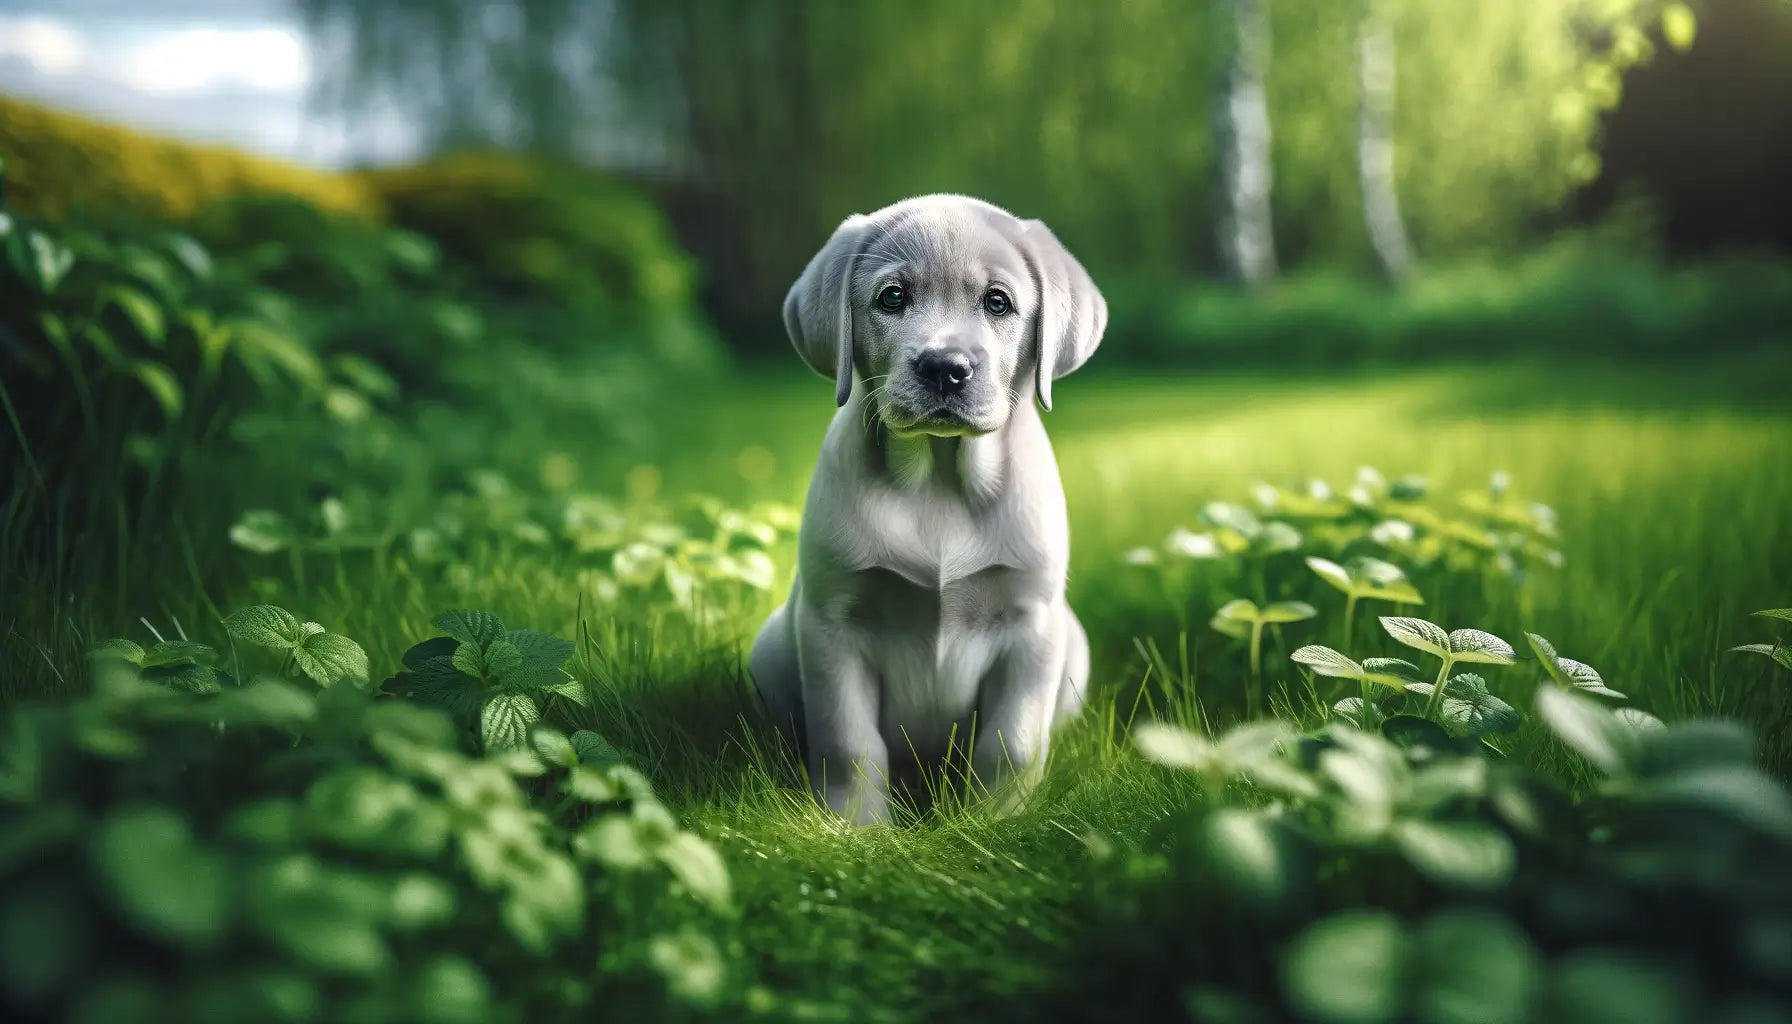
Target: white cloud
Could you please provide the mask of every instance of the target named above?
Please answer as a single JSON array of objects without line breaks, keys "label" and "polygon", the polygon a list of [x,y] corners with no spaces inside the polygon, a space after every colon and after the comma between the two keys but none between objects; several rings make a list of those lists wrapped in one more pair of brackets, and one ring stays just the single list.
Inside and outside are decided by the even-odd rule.
[{"label": "white cloud", "polygon": [[124,84],[143,92],[164,97],[187,96],[234,87],[270,93],[297,93],[309,85],[311,68],[307,48],[294,33],[278,28],[237,29],[191,28],[148,34],[126,46],[117,69]]},{"label": "white cloud", "polygon": [[41,73],[51,75],[65,74],[78,68],[87,58],[87,49],[81,37],[65,25],[51,18],[39,16],[0,16],[0,58],[20,59]]}]

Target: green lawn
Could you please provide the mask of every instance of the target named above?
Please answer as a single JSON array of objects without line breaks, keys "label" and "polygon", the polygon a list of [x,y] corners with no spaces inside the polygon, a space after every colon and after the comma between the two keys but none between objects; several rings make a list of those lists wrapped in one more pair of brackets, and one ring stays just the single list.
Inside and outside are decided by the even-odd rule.
[{"label": "green lawn", "polygon": [[[1147,570],[1123,564],[1126,549],[1156,543],[1211,499],[1247,500],[1251,483],[1320,477],[1346,485],[1359,465],[1428,476],[1443,492],[1482,486],[1495,469],[1512,473],[1515,489],[1559,512],[1566,564],[1516,585],[1490,577],[1437,588],[1421,614],[1450,628],[1474,625],[1517,641],[1525,628],[1544,634],[1664,720],[1718,713],[1743,717],[1761,735],[1768,765],[1783,776],[1792,762],[1790,682],[1765,659],[1726,650],[1771,635],[1748,611],[1791,604],[1792,422],[1760,365],[1647,370],[1442,368],[1329,379],[1276,375],[1069,379],[1048,419],[1069,494],[1074,555],[1070,593],[1096,648],[1092,714],[1056,747],[1051,774],[1032,809],[1006,821],[962,810],[903,827],[852,833],[815,811],[757,746],[739,666],[740,645],[788,584],[788,548],[774,593],[703,634],[610,628],[567,566],[495,544],[451,578],[353,558],[309,567],[301,589],[278,557],[255,564],[270,584],[211,597],[222,608],[270,598],[365,644],[380,678],[443,607],[487,607],[514,624],[579,636],[581,612],[590,638],[577,663],[602,698],[584,722],[644,757],[667,798],[717,841],[732,868],[742,908],[735,935],[773,985],[801,991],[866,1019],[981,1019],[1034,1006],[1023,997],[1050,989],[1079,935],[1067,901],[1087,872],[1086,833],[1136,837],[1191,792],[1184,781],[1141,763],[1116,738],[1137,708],[1191,707],[1189,685],[1220,718],[1232,715],[1243,685],[1235,643],[1205,628],[1213,594],[1197,585],[1184,606],[1170,603]],[[554,447],[575,456],[584,486],[613,491],[656,475],[660,494],[699,490],[730,499],[798,502],[832,406],[827,383],[807,375],[748,373],[723,386],[695,386],[646,433],[657,440],[642,449],[580,451],[576,424],[518,424],[516,438],[492,438],[493,453]],[[1142,690],[1135,636],[1174,648],[1180,622],[1191,623],[1192,680],[1154,680]],[[1301,684],[1280,654],[1310,640],[1325,642],[1340,600],[1273,641],[1269,683]],[[1527,724],[1508,749],[1568,777],[1577,769],[1540,729]],[[1533,678],[1517,667],[1489,672],[1492,688],[1525,711]],[[1355,654],[1395,654],[1391,640],[1369,649],[1370,625]],[[193,595],[169,604],[197,617],[204,605]]]}]

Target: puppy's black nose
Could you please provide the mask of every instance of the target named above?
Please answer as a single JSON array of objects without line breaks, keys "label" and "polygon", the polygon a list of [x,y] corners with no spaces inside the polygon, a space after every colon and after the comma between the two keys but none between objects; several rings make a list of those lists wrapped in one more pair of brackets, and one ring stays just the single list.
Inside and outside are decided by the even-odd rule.
[{"label": "puppy's black nose", "polygon": [[930,389],[943,397],[959,392],[974,375],[974,365],[970,356],[965,350],[957,348],[943,348],[929,350],[919,355],[915,362],[915,372]]}]

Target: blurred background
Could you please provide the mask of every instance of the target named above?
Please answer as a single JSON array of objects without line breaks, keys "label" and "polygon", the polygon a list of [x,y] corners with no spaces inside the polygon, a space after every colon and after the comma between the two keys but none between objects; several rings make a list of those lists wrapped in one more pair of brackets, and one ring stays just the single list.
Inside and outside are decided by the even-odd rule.
[{"label": "blurred background", "polygon": [[[415,163],[450,152],[493,149],[561,161],[636,185],[671,222],[678,246],[696,259],[695,298],[729,350],[759,356],[781,350],[777,302],[807,257],[842,217],[928,190],[969,192],[1052,224],[1115,301],[1110,358],[1286,361],[1288,350],[1328,362],[1498,346],[1452,319],[1529,313],[1537,346],[1672,350],[1701,315],[1730,317],[1721,345],[1758,341],[1747,314],[1771,320],[1786,308],[1757,293],[1709,310],[1710,294],[1661,295],[1653,264],[1767,258],[1791,246],[1792,10],[1783,0],[1543,0],[1527,4],[1368,0],[1331,4],[1133,0],[1095,8],[1052,0],[1014,0],[972,8],[944,2],[900,3],[399,0],[378,4],[314,0],[10,3],[0,12],[0,92],[163,133],[330,169]],[[101,186],[101,167],[45,182],[22,157],[13,171],[15,199]],[[1378,282],[1412,283],[1424,296],[1387,315]],[[1260,290],[1281,278],[1276,294],[1242,309],[1224,283]],[[1586,331],[1594,314],[1616,326]]]}]

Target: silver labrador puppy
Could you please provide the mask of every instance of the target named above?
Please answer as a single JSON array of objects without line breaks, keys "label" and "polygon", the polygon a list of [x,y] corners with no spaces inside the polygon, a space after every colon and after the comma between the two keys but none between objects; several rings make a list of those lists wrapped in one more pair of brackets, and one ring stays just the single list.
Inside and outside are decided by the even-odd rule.
[{"label": "silver labrador puppy", "polygon": [[1107,304],[1087,274],[1044,224],[962,195],[929,195],[845,219],[790,290],[782,310],[789,337],[808,367],[835,380],[838,409],[825,438],[805,504],[797,576],[788,599],[763,625],[748,666],[771,717],[794,731],[818,800],[857,824],[888,821],[891,772],[935,766],[967,736],[972,775],[1006,807],[1025,794],[1043,765],[1053,726],[1080,712],[1090,663],[1086,635],[1065,599],[1068,545],[1065,501],[1054,455],[1032,396],[1049,411],[1053,381],[1083,365],[1106,328]]}]

